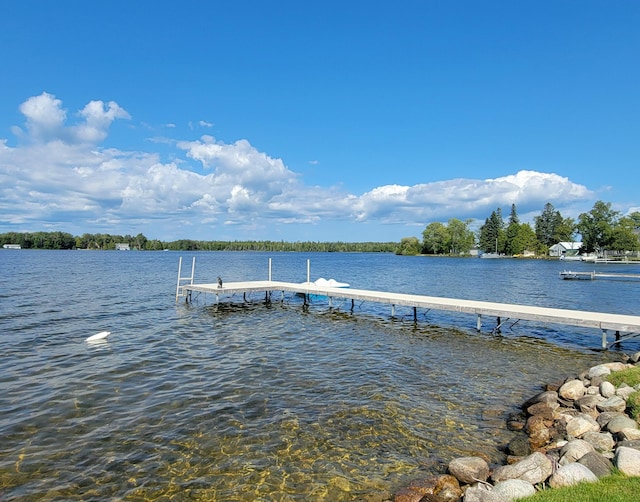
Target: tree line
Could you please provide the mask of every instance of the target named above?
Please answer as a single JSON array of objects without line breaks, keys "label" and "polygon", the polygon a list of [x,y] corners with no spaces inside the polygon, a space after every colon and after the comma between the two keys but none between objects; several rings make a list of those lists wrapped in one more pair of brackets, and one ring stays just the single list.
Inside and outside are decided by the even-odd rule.
[{"label": "tree line", "polygon": [[130,249],[139,250],[213,251],[256,251],[279,252],[396,252],[397,242],[362,242],[358,243],[344,242],[316,242],[312,241],[298,242],[272,241],[209,241],[184,239],[172,241],[162,241],[155,239],[149,239],[140,233],[135,236],[98,233],[94,234],[85,233],[81,236],[74,236],[69,233],[57,231],[53,232],[37,232],[29,233],[11,232],[0,234],[0,245],[9,244],[18,244],[24,249],[50,249],[69,250],[76,249],[99,250],[116,250],[116,244],[127,244]]},{"label": "tree line", "polygon": [[469,254],[472,249],[476,248],[483,252],[511,255],[520,255],[528,251],[538,255],[548,255],[550,247],[559,242],[573,242],[579,233],[583,244],[580,252],[602,254],[605,250],[621,252],[640,250],[640,212],[634,212],[627,216],[622,216],[620,212],[613,210],[610,203],[597,201],[589,212],[581,213],[577,220],[566,218],[550,203],[546,204],[540,214],[534,217],[534,226],[519,221],[515,203],[511,207],[511,212],[505,223],[500,207],[493,211],[476,233],[469,228],[473,220],[462,221],[457,219],[450,219],[447,224],[436,222],[428,224],[422,234],[422,242],[416,237],[406,237],[402,239],[396,253],[409,255],[424,254],[452,255]]},{"label": "tree line", "polygon": [[399,242],[322,242],[310,241],[296,242],[274,241],[211,241],[183,239],[172,241],[149,239],[140,233],[135,236],[100,233],[75,236],[61,231],[24,233],[12,232],[0,234],[0,245],[16,244],[25,249],[67,249],[116,250],[116,244],[123,243],[136,250],[219,251],[312,252],[390,252],[406,255],[428,254],[435,255],[465,255],[475,248],[483,252],[517,255],[529,251],[542,256],[549,254],[549,247],[559,242],[574,241],[579,233],[582,239],[582,252],[602,254],[605,250],[614,251],[640,251],[640,211],[623,217],[620,212],[612,210],[611,203],[597,201],[589,212],[580,214],[577,220],[563,217],[550,202],[546,204],[539,215],[534,217],[534,226],[519,221],[515,203],[511,207],[510,215],[505,223],[500,207],[495,209],[476,233],[469,228],[473,220],[463,221],[453,218],[446,223],[436,222],[429,223],[423,232],[421,241],[416,237],[405,237]]}]

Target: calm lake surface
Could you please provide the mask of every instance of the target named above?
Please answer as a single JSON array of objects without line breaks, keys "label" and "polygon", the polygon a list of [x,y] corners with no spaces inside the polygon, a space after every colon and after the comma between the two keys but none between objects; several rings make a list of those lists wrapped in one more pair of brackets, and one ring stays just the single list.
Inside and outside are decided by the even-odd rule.
[{"label": "calm lake surface", "polygon": [[[474,316],[421,311],[415,324],[412,309],[397,308],[393,320],[388,306],[369,304],[343,305],[316,300],[308,309],[293,295],[266,305],[259,294],[245,303],[237,296],[218,304],[201,294],[191,305],[175,301],[178,260],[183,257],[183,276],[190,274],[192,256],[196,256],[196,282],[214,282],[219,274],[227,281],[268,279],[268,258],[272,259],[273,280],[305,282],[310,259],[311,279],[334,278],[358,288],[638,315],[640,281],[561,281],[561,270],[640,273],[638,265],[600,265],[536,260],[404,257],[387,254],[116,252],[2,250],[0,254],[0,338],[2,345],[0,380],[0,500],[218,500],[222,501],[363,500],[373,494],[392,492],[420,473],[433,473],[453,457],[481,452],[497,462],[503,460],[502,448],[512,436],[505,428],[505,418],[546,383],[563,379],[596,364],[619,359],[621,352],[599,352],[600,332],[556,325],[506,324],[500,334],[491,334],[492,320],[486,319],[483,333],[476,333]],[[104,329],[111,332],[107,342],[89,345],[84,339]],[[625,354],[640,350],[637,340],[623,344]]]}]

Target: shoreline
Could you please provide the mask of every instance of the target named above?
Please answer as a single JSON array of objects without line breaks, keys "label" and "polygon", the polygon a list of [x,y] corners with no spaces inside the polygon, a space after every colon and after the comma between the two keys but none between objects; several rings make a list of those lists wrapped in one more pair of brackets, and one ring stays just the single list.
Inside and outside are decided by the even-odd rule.
[{"label": "shoreline", "polygon": [[611,374],[628,369],[640,368],[640,351],[631,356],[622,354],[620,362],[603,363],[583,371],[578,375],[566,377],[562,382],[544,384],[543,390],[520,405],[520,412],[510,414],[505,426],[517,435],[504,447],[507,463],[491,465],[482,455],[455,458],[440,467],[446,473],[416,478],[398,490],[390,500],[394,502],[418,502],[425,500],[432,502],[508,502],[533,495],[540,489],[558,488],[584,482],[595,482],[617,470],[628,476],[640,476],[640,424],[627,413],[629,396],[640,391],[640,383],[632,387],[624,383],[616,387],[606,379]]}]

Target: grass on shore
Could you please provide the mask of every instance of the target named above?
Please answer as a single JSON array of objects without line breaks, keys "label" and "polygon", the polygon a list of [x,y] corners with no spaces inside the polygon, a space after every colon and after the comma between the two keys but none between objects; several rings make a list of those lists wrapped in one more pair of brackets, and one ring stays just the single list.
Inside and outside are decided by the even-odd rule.
[{"label": "grass on shore", "polygon": [[626,502],[637,500],[640,493],[640,477],[628,477],[620,473],[616,473],[609,476],[602,478],[597,482],[593,483],[582,483],[572,486],[554,489],[550,488],[540,491],[536,495],[519,500],[523,502]]},{"label": "grass on shore", "polygon": [[[633,387],[640,384],[640,365],[620,371],[614,372],[607,376],[607,380],[617,387],[623,383]],[[637,391],[630,395],[627,401],[627,406],[630,416],[637,421],[640,417],[640,391]]]}]

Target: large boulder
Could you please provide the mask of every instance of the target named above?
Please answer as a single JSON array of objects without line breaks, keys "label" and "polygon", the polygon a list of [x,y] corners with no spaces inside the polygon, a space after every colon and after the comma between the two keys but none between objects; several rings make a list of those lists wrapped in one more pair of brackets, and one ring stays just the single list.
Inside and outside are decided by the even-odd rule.
[{"label": "large boulder", "polygon": [[497,483],[491,493],[500,496],[509,502],[513,501],[534,495],[536,493],[534,485],[526,481],[519,479],[509,479],[504,481]]},{"label": "large boulder", "polygon": [[558,394],[561,398],[574,401],[584,396],[586,392],[586,388],[581,380],[570,380],[563,384],[558,391]]},{"label": "large boulder", "polygon": [[628,476],[640,476],[640,450],[623,446],[617,448],[614,457],[614,464],[619,471]]},{"label": "large boulder", "polygon": [[606,429],[613,434],[616,434],[620,432],[625,429],[638,429],[638,423],[631,418],[625,415],[618,415],[609,420],[606,425]]},{"label": "large boulder", "polygon": [[594,482],[598,481],[598,477],[587,467],[580,463],[572,463],[561,466],[552,476],[549,481],[549,485],[553,488],[557,488],[565,486],[569,486],[584,482]]},{"label": "large boulder", "polygon": [[597,404],[597,408],[602,412],[624,412],[626,408],[626,401],[621,397],[617,395],[614,395]]},{"label": "large boulder", "polygon": [[487,480],[490,474],[490,469],[488,464],[483,458],[477,457],[462,457],[451,460],[448,467],[450,473],[458,479],[461,483],[468,484],[472,484],[478,482],[483,482]]},{"label": "large boulder", "polygon": [[560,457],[559,464],[562,465],[578,461],[581,457],[590,452],[595,451],[595,448],[591,444],[584,440],[580,439],[575,439],[563,446],[560,452]]},{"label": "large boulder", "polygon": [[553,463],[547,456],[539,452],[535,452],[512,465],[506,465],[495,468],[491,478],[495,483],[510,479],[519,479],[527,482],[533,485],[544,481],[553,473]]},{"label": "large boulder", "polygon": [[612,370],[604,364],[600,364],[589,369],[588,374],[588,379],[593,379],[599,377],[608,376]]},{"label": "large boulder", "polygon": [[611,461],[601,453],[593,451],[586,454],[579,459],[577,462],[584,465],[599,478],[605,477],[611,474],[613,470],[613,465]]},{"label": "large boulder", "polygon": [[589,443],[594,447],[596,451],[604,453],[612,451],[616,443],[611,433],[607,432],[588,432],[582,436],[582,439]]},{"label": "large boulder", "polygon": [[409,485],[397,492],[394,497],[394,502],[418,502],[426,497],[433,502],[458,502],[463,494],[458,481],[453,475],[435,475],[430,477],[416,479],[410,482]]},{"label": "large boulder", "polygon": [[464,498],[464,502],[508,502],[508,499],[506,498],[498,492],[494,492],[493,487],[480,483],[479,484],[471,486],[465,491]]},{"label": "large boulder", "polygon": [[576,438],[580,438],[588,432],[599,432],[600,427],[596,420],[589,415],[583,413],[569,420],[566,426],[566,431],[569,436]]},{"label": "large boulder", "polygon": [[600,393],[604,398],[608,398],[614,395],[615,395],[616,389],[614,385],[610,382],[606,381],[604,381],[600,384],[599,389]]}]

